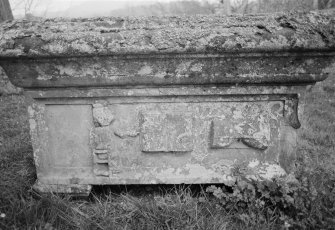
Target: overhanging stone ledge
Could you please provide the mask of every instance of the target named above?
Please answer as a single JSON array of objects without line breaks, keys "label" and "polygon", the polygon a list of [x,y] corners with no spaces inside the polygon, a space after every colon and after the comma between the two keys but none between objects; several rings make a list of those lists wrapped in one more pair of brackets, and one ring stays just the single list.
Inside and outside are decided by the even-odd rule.
[{"label": "overhanging stone ledge", "polygon": [[18,58],[0,61],[7,74],[15,85],[25,88],[53,88],[86,87],[163,87],[177,85],[284,85],[311,84],[323,80],[328,76],[329,69],[333,67],[333,59],[335,52],[272,52],[273,56],[269,53],[238,53],[232,54],[209,55],[205,54],[175,54],[116,56],[105,56],[58,58],[54,57],[46,58]]}]

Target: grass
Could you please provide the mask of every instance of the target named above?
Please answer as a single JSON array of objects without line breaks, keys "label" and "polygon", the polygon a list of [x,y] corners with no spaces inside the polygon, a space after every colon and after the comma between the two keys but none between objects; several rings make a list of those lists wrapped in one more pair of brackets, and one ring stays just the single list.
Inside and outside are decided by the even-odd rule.
[{"label": "grass", "polygon": [[[269,212],[270,208],[266,206],[261,208],[251,205],[237,209],[222,205],[221,201],[212,195],[205,192],[205,188],[198,186],[126,186],[95,187],[89,199],[72,199],[66,196],[48,195],[39,195],[30,189],[36,178],[33,162],[26,108],[26,99],[21,95],[0,96],[0,229],[150,229],[280,229],[287,229],[288,225],[280,212]],[[335,169],[335,76],[330,76],[325,82],[316,85],[306,98],[307,102],[303,126],[300,131],[301,141],[298,152],[298,166],[297,177],[300,181],[308,183],[314,190],[306,190],[306,197],[302,196],[299,202],[308,203],[304,216],[297,218],[297,228],[303,228],[317,226],[324,229],[332,229],[335,224],[333,217],[335,213],[334,203],[335,199]],[[311,194],[317,194],[309,200]]]}]

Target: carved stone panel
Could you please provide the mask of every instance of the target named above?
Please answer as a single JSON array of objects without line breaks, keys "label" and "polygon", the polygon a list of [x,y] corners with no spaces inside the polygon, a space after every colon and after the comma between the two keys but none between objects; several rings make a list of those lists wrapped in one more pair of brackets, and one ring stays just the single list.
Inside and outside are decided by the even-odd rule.
[{"label": "carved stone panel", "polygon": [[110,124],[114,119],[113,113],[106,107],[100,104],[94,104],[93,107],[93,114],[94,124],[97,126],[106,126],[110,125]]},{"label": "carved stone panel", "polygon": [[188,152],[193,150],[193,119],[191,114],[185,114],[171,113],[167,114],[161,113],[145,113],[141,115],[141,147],[143,152]]},{"label": "carved stone panel", "polygon": [[[132,101],[127,103],[123,102],[104,101],[98,102],[103,106],[93,106],[92,110],[100,109],[102,119],[98,123],[97,110],[93,115],[94,126],[91,132],[91,143],[93,151],[94,169],[95,176],[108,178],[112,180],[126,181],[135,180],[169,181],[173,182],[182,178],[178,171],[187,173],[194,164],[200,167],[189,174],[188,178],[197,178],[200,168],[205,167],[219,175],[229,169],[231,162],[247,159],[260,159],[264,156],[271,158],[273,152],[276,151],[279,138],[280,125],[285,122],[284,113],[284,101],[248,101],[242,102],[222,101],[218,98],[214,99],[204,99],[189,101],[183,99],[174,101],[157,100],[152,102]],[[149,178],[136,178],[147,173]]]},{"label": "carved stone panel", "polygon": [[57,167],[77,167],[90,166],[92,159],[90,152],[89,137],[91,128],[93,124],[91,105],[48,105],[46,108],[46,117],[48,136],[48,154],[50,154],[50,165]]},{"label": "carved stone panel", "polygon": [[[65,160],[53,159],[69,168],[75,167],[68,172],[86,172],[87,181],[90,177],[89,173],[100,183],[199,183],[224,181],[231,172],[234,162],[249,161],[275,161],[280,148],[281,140],[281,127],[289,124],[285,116],[285,100],[279,100],[277,96],[272,101],[262,100],[255,100],[245,97],[246,101],[230,101],[230,99],[217,97],[200,97],[196,99],[190,98],[179,98],[172,100],[160,99],[119,101],[115,99],[94,101],[88,101],[88,105],[47,105],[47,115],[50,119],[49,129],[52,138],[58,138],[57,129],[59,127],[66,131],[64,138],[74,143],[78,151],[63,150],[60,146],[54,146],[55,141],[49,143],[51,152],[62,151]],[[91,168],[87,174],[85,167]],[[52,116],[57,116],[56,120]]]},{"label": "carved stone panel", "polygon": [[221,118],[215,118],[212,122],[212,127],[211,148],[228,148],[232,143],[240,141],[247,146],[262,150],[264,150],[269,146],[270,138],[270,127],[269,120],[264,116],[260,114],[258,119],[252,120],[254,119],[237,119],[233,120]]}]

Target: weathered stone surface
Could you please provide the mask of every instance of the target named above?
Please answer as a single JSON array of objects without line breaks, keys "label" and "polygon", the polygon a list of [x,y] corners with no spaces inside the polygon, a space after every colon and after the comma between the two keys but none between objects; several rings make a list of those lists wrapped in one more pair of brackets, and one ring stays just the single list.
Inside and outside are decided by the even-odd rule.
[{"label": "weathered stone surface", "polygon": [[46,105],[45,120],[46,124],[43,128],[47,129],[48,136],[47,151],[50,164],[57,170],[58,167],[60,171],[63,167],[87,167],[91,166],[92,158],[89,143],[90,138],[89,133],[93,123],[91,106],[87,105],[71,105],[67,106],[57,105]]},{"label": "weathered stone surface", "polygon": [[[63,124],[74,133],[79,133],[83,137],[90,136],[90,155],[86,150],[79,153],[84,157],[88,157],[92,154],[91,166],[93,170],[92,175],[81,159],[76,161],[83,165],[79,167],[68,165],[63,169],[66,173],[60,177],[56,172],[57,179],[63,183],[71,179],[72,174],[82,183],[96,184],[117,183],[208,183],[225,182],[234,180],[233,170],[237,162],[243,161],[251,162],[256,161],[260,164],[252,170],[264,170],[263,161],[273,166],[282,151],[287,155],[294,155],[290,148],[280,151],[285,140],[281,141],[280,137],[290,135],[280,127],[288,126],[293,129],[284,117],[285,111],[284,101],[290,99],[283,96],[274,95],[258,96],[249,95],[241,100],[241,96],[230,97],[214,96],[191,96],[184,98],[174,97],[166,98],[157,96],[148,101],[149,97],[129,97],[119,101],[117,96],[98,101],[107,109],[113,113],[114,121],[107,126],[95,127],[93,115],[95,97],[87,98],[83,101],[79,99],[70,100],[65,104],[55,106],[60,98],[44,101],[46,108],[53,107],[59,111],[68,111],[68,107],[78,104],[78,111],[85,108],[85,120],[89,119],[83,129],[74,125],[68,126],[79,115],[69,116],[59,116]],[[231,141],[230,145],[212,145],[222,137]],[[51,168],[58,168],[55,160],[46,171],[50,172]],[[49,176],[43,175],[43,181],[53,180]],[[66,151],[66,155],[75,157],[75,152],[70,153]],[[36,133],[36,125],[31,131]],[[43,129],[45,124],[40,122]],[[73,139],[72,134],[68,139]],[[51,130],[45,130],[46,134]],[[49,144],[44,143],[46,148]]]},{"label": "weathered stone surface", "polygon": [[189,152],[193,150],[194,143],[193,142],[193,135],[194,131],[193,126],[193,122],[194,118],[189,114],[178,114],[178,112],[169,113],[165,112],[155,113],[150,112],[148,113],[141,114],[141,143],[143,152]]},{"label": "weathered stone surface", "polygon": [[[1,64],[15,85],[26,88],[31,87],[109,86],[118,85],[130,86],[139,85],[212,84],[278,84],[319,81],[325,78],[335,50],[334,33],[334,17],[325,13],[301,13],[250,16],[233,16],[229,17],[215,16],[127,18],[74,19],[70,20],[59,19],[31,22],[22,21],[8,22],[1,27],[0,54]],[[19,63],[11,61],[19,58]]]},{"label": "weathered stone surface", "polygon": [[[250,104],[245,105],[245,104],[239,104],[233,107],[233,115],[227,117],[222,114],[221,118],[217,118],[212,121],[212,148],[226,148],[230,146],[233,142],[240,141],[248,146],[263,150],[267,148],[269,144],[270,140],[270,117],[274,118],[283,111],[282,105],[283,104],[279,103],[272,105],[274,109],[271,109],[272,114],[269,117],[269,114],[260,112],[261,109],[266,109],[261,105]],[[241,107],[237,106],[241,105]]]},{"label": "weathered stone surface", "polygon": [[94,121],[97,126],[108,126],[114,119],[114,117],[111,111],[107,108],[100,104],[94,104],[93,107],[93,117]]},{"label": "weathered stone surface", "polygon": [[170,54],[139,56],[141,55],[129,55],[69,58],[20,59],[20,62],[9,60],[0,60],[1,64],[15,85],[25,88],[98,87],[117,86],[143,86],[184,85],[223,84],[227,85],[244,84],[279,84],[283,85],[292,84],[311,83],[325,79],[333,62],[334,53],[326,52],[310,52],[306,53],[296,52],[275,52],[272,56],[268,53],[256,52],[250,53],[228,53],[211,55],[206,53],[174,55]]},{"label": "weathered stone surface", "polygon": [[49,191],[85,194],[94,184],[134,184],[221,183],[232,184],[243,172],[247,178],[263,180],[283,175],[294,170],[295,153],[298,140],[297,130],[301,125],[299,118],[303,112],[304,96],[309,86],[326,78],[335,65],[334,19],[330,14],[306,13],[227,17],[213,16],[146,18],[112,18],[63,20],[59,19],[34,22],[19,21],[6,23],[1,27],[0,50],[0,63],[13,83],[24,88],[27,95],[34,99],[29,108],[31,134],[38,180],[36,188],[44,192]]},{"label": "weathered stone surface", "polygon": [[0,97],[1,95],[14,94],[18,94],[22,92],[22,89],[14,86],[8,79],[7,75],[6,74],[2,68],[1,66],[0,69]]},{"label": "weathered stone surface", "polygon": [[57,193],[70,194],[74,196],[81,196],[85,197],[89,195],[91,191],[92,187],[91,185],[70,184],[44,184],[38,181],[37,180],[33,187],[36,191],[44,193]]},{"label": "weathered stone surface", "polygon": [[[298,50],[335,49],[334,32],[334,18],[326,13],[319,13],[313,12],[307,13],[293,12],[285,14],[242,16],[230,16],[230,17],[206,15],[174,17],[120,18],[70,19],[49,19],[38,21],[16,21],[4,23],[0,29],[1,38],[0,43],[1,56],[5,57],[78,56],[82,56],[131,54],[136,53],[144,54],[153,53],[195,53],[199,52],[214,53],[250,51]],[[142,69],[144,74],[146,69]]]}]

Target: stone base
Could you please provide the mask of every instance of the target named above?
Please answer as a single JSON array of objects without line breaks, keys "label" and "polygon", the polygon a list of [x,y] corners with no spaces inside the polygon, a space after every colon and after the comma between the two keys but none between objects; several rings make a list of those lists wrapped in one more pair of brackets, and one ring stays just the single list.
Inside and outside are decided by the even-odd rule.
[{"label": "stone base", "polygon": [[44,184],[40,182],[37,180],[33,186],[33,189],[39,193],[52,193],[67,194],[72,196],[81,197],[88,197],[92,189],[92,185],[78,184]]}]

